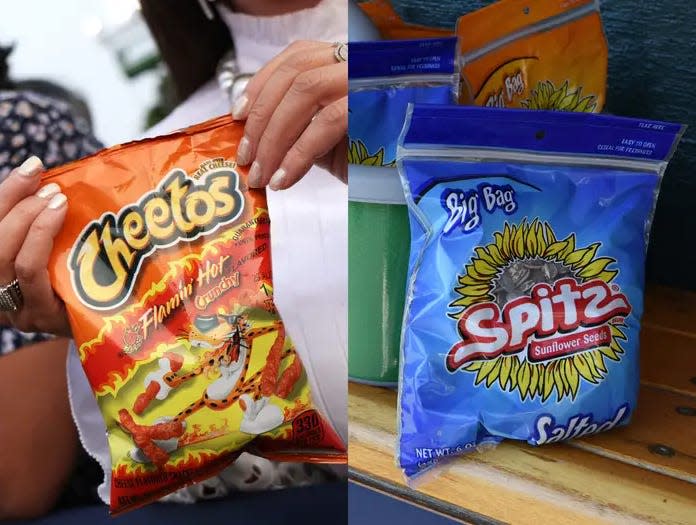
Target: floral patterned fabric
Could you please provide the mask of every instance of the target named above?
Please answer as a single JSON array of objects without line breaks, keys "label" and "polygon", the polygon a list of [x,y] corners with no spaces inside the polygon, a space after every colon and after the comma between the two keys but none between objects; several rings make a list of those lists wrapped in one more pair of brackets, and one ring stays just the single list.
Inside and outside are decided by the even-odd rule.
[{"label": "floral patterned fabric", "polygon": [[[29,157],[35,155],[41,158],[46,167],[51,168],[81,158],[97,151],[103,147],[91,134],[89,125],[83,118],[75,117],[66,103],[27,91],[0,91],[0,181],[4,180],[12,170]],[[27,345],[45,340],[50,337],[42,334],[26,334],[11,328],[0,326],[0,356]]]}]

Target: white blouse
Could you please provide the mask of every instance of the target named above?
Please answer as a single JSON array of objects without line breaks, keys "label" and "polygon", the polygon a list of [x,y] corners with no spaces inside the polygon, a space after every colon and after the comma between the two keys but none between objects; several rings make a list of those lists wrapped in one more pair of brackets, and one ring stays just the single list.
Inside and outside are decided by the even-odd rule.
[{"label": "white blouse", "polygon": [[[345,442],[347,437],[347,187],[324,170],[314,167],[296,186],[279,192],[267,191],[271,226],[272,258],[275,302],[308,373],[314,400]],[[253,73],[295,40],[347,41],[347,13],[345,0],[323,0],[316,7],[274,17],[254,17],[219,8],[218,13],[230,29],[241,71]],[[105,502],[109,502],[111,466],[104,423],[73,344],[68,357],[68,385],[72,411],[83,446],[101,465],[106,477],[97,492]],[[225,495],[228,489],[269,488],[308,479],[301,466],[285,465],[273,466],[265,460],[245,454],[232,466],[219,476],[205,483],[215,496]],[[143,136],[149,137],[165,134],[228,112],[230,103],[213,78]],[[203,497],[200,487],[194,486],[180,491],[170,499],[185,502]],[[244,485],[244,479],[255,479],[254,486]],[[258,476],[247,475],[253,470]]]}]

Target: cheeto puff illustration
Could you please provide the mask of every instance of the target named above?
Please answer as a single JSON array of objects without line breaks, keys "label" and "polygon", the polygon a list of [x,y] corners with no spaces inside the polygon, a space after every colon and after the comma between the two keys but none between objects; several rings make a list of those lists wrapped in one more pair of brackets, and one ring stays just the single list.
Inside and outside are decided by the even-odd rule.
[{"label": "cheeto puff illustration", "polygon": [[[192,350],[201,352],[197,365],[189,371],[182,371],[184,360],[182,355],[168,351],[158,361],[158,368],[146,376],[144,383],[145,390],[137,398],[131,411],[141,416],[155,400],[163,401],[184,383],[202,374],[219,373],[219,378],[209,384],[202,396],[173,417],[158,418],[152,427],[137,425],[130,414],[123,409],[121,416],[121,426],[132,436],[135,446],[128,455],[136,462],[160,464],[167,461],[170,453],[179,448],[178,441],[185,429],[185,419],[201,409],[224,410],[237,403],[244,414],[238,430],[251,435],[259,435],[277,428],[285,422],[283,410],[272,402],[272,396],[287,399],[301,375],[301,365],[292,346],[284,350],[285,331],[281,322],[277,321],[267,326],[251,328],[245,316],[218,314],[213,316],[197,317],[184,339]],[[264,368],[247,378],[254,339],[274,332],[278,334],[268,354]],[[280,374],[281,363],[286,358],[292,359],[285,370]],[[165,425],[169,432],[164,432]]]}]

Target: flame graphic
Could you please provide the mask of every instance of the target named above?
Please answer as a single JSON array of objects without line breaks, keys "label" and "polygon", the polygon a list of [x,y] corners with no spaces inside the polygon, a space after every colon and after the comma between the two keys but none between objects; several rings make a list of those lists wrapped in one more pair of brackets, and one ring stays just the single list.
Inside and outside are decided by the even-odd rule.
[{"label": "flame graphic", "polygon": [[200,424],[193,424],[191,432],[188,432],[181,437],[179,441],[179,447],[184,447],[184,446],[202,442],[222,436],[229,433],[228,419],[224,418],[222,423],[219,426],[215,424],[210,425],[207,430],[203,430]]},{"label": "flame graphic", "polygon": [[221,453],[214,453],[202,451],[187,451],[185,457],[177,461],[168,463],[165,467],[165,470],[176,472],[187,469],[195,469],[207,465],[217,458],[221,456]]},{"label": "flame graphic", "polygon": [[291,407],[286,407],[284,410],[284,422],[289,422],[295,419],[296,417],[310,408],[310,405],[301,401],[303,400],[299,399],[295,399],[294,405]]},{"label": "flame graphic", "polygon": [[191,470],[203,467],[207,467],[222,456],[226,455],[228,451],[223,451],[216,453],[195,450],[191,451],[186,451],[184,457],[175,461],[170,460],[162,469],[158,469],[153,465],[136,464],[131,462],[118,464],[113,470],[112,474],[115,479],[123,480],[126,479],[147,478],[149,476],[160,476],[164,473],[175,473],[184,470]]},{"label": "flame graphic", "polygon": [[[150,362],[146,358],[157,352],[163,353],[178,344],[167,342],[161,343],[154,348],[145,344],[136,359],[132,356],[128,359],[120,359],[117,355],[107,356],[102,347],[110,343],[111,335],[116,329],[124,330],[138,320],[144,311],[156,304],[158,299],[169,291],[175,295],[177,291],[172,289],[171,283],[179,281],[183,277],[195,278],[199,267],[208,257],[218,255],[226,243],[231,243],[243,225],[222,231],[217,237],[203,246],[199,253],[192,253],[175,260],[167,262],[168,270],[158,282],[154,282],[142,296],[140,301],[132,304],[115,315],[104,318],[104,324],[95,338],[81,345],[78,350],[81,361],[86,369],[91,358],[98,355],[98,363],[93,364],[94,373],[88,373],[93,389],[98,396],[109,394],[114,395],[137,371],[141,365]],[[257,208],[251,220],[257,220],[268,215],[268,211],[263,208]],[[110,348],[108,353],[116,353]]]},{"label": "flame graphic", "polygon": [[134,479],[143,477],[156,472],[155,467],[146,467],[143,465],[138,465],[134,467],[127,464],[120,464],[112,471],[112,476],[116,479]]}]

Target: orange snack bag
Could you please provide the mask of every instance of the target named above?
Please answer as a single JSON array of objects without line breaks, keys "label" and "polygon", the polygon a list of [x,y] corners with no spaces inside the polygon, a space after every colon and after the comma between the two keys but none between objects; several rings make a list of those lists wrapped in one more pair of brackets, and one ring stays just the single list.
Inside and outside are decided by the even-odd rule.
[{"label": "orange snack bag", "polygon": [[236,152],[244,127],[227,117],[221,117],[166,136],[118,146],[46,173],[44,180],[58,183],[69,200],[68,216],[56,242],[49,269],[54,287],[66,305],[79,356],[105,421],[112,464],[111,511],[117,513],[151,502],[181,487],[208,478],[230,464],[245,450],[271,459],[325,463],[345,463],[345,445],[314,406],[305,370],[274,306],[270,246],[270,223],[264,191],[247,188],[247,169],[236,166]]},{"label": "orange snack bag", "polygon": [[597,0],[503,0],[458,18],[457,29],[460,45],[462,80],[459,102],[481,106],[560,110],[586,112],[600,112],[605,104],[608,53]]}]

